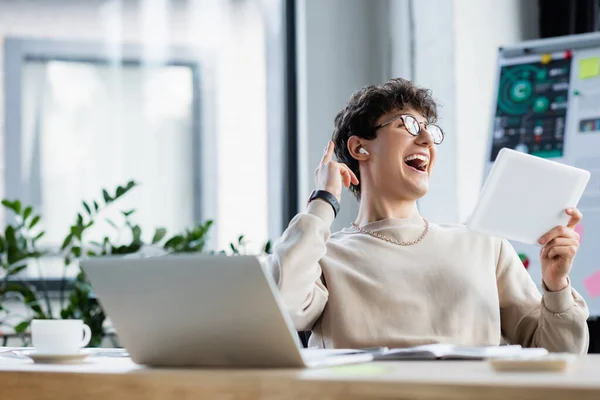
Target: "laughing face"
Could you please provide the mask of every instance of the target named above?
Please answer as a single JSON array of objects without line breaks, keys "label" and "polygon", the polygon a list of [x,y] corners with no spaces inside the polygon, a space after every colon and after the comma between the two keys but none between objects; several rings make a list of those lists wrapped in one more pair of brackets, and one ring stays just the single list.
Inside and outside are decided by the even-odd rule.
[{"label": "laughing face", "polygon": [[424,196],[429,188],[429,180],[436,157],[436,150],[433,138],[425,128],[426,118],[414,109],[393,110],[383,115],[377,120],[376,125],[382,124],[401,114],[407,114],[413,116],[421,126],[421,132],[416,136],[411,135],[407,129],[402,118],[398,118],[394,121],[380,128],[377,132],[377,137],[368,143],[368,150],[371,155],[370,159],[374,184],[378,191],[388,193],[396,198],[404,200],[415,200]]}]

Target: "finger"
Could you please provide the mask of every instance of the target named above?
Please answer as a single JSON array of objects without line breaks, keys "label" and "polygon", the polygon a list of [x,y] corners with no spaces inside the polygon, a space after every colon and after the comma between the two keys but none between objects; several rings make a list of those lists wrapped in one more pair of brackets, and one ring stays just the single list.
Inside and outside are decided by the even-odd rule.
[{"label": "finger", "polygon": [[322,158],[321,163],[323,165],[330,161],[332,161],[333,158],[334,144],[332,141],[329,141]]},{"label": "finger", "polygon": [[540,259],[544,259],[548,256],[547,255],[549,248],[548,246],[544,246],[541,248],[540,255]]},{"label": "finger", "polygon": [[578,240],[574,238],[570,237],[556,237],[545,245],[544,247],[565,246],[575,245],[578,246],[579,244]]},{"label": "finger", "polygon": [[538,242],[543,245],[549,242],[557,237],[567,237],[569,238],[576,237],[576,233],[573,229],[562,226],[557,226],[545,234],[540,238]]},{"label": "finger", "polygon": [[351,183],[355,185],[356,185],[359,183],[358,179],[354,173],[347,165],[343,163],[339,163],[340,166],[346,169],[349,173],[351,177]]},{"label": "finger", "polygon": [[340,168],[340,174],[341,174],[344,186],[347,188],[349,187],[352,179],[349,171],[345,168]]},{"label": "finger", "polygon": [[540,258],[546,258],[550,250],[555,247],[562,246],[574,246],[575,248],[579,248],[579,243],[577,239],[573,238],[569,238],[557,237],[552,240],[542,247],[540,254]]},{"label": "finger", "polygon": [[567,227],[573,229],[581,220],[583,216],[581,212],[576,208],[568,208],[567,210],[566,208],[566,213],[571,216],[571,217],[567,225]]},{"label": "finger", "polygon": [[548,258],[554,258],[558,257],[569,258],[573,258],[578,250],[577,246],[554,246],[548,250]]}]

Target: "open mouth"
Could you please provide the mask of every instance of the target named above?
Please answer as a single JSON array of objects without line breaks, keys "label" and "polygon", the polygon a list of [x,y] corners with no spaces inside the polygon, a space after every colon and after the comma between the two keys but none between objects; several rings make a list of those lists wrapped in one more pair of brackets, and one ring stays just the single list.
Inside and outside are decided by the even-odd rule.
[{"label": "open mouth", "polygon": [[414,154],[408,156],[404,158],[404,163],[410,167],[420,172],[426,172],[427,167],[429,162],[429,157],[419,154]]}]

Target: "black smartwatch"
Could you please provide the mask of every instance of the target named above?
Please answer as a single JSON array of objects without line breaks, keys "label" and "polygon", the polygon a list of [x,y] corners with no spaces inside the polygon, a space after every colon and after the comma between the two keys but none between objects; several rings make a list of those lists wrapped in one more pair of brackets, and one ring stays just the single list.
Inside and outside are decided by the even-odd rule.
[{"label": "black smartwatch", "polygon": [[339,211],[340,207],[339,203],[337,199],[334,195],[327,191],[321,190],[314,190],[309,199],[309,203],[316,199],[321,199],[327,202],[332,206],[334,213],[334,219]]}]

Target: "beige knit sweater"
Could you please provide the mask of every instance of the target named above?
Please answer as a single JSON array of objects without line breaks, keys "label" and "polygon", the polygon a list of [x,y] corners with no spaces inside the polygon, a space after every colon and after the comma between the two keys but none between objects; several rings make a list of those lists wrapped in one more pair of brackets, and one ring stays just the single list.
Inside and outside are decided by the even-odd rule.
[{"label": "beige knit sweater", "polygon": [[[330,236],[330,226],[334,216],[331,206],[319,199],[309,205],[306,212],[296,216],[276,244],[268,262],[278,283],[283,300],[298,330],[313,330],[309,347],[342,348],[360,348],[376,346],[402,347],[431,343],[450,343],[464,345],[498,345],[503,337],[508,343],[546,348],[550,351],[586,352],[588,347],[587,306],[579,294],[570,286],[558,292],[548,292],[544,286],[542,296],[508,241],[471,232],[459,225],[451,226],[430,224],[429,234],[419,243],[411,246],[399,246],[356,231],[351,226]],[[416,239],[425,228],[421,216],[407,219],[388,219],[367,224],[364,228],[400,240]]]}]

